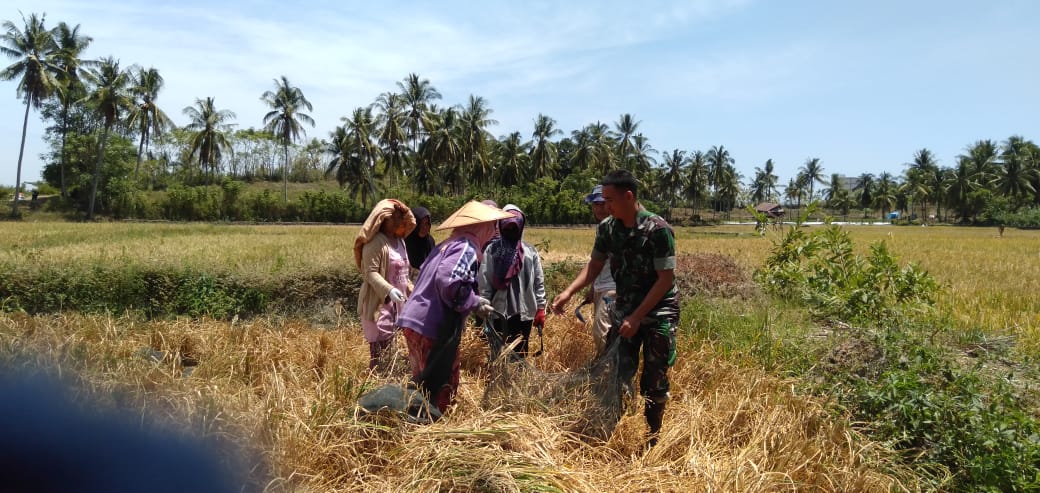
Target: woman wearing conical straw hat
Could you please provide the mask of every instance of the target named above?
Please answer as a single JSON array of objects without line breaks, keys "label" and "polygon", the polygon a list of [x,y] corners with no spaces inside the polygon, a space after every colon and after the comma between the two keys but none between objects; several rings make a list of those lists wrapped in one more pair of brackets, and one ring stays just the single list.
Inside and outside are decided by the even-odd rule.
[{"label": "woman wearing conical straw hat", "polygon": [[441,230],[451,229],[450,236],[436,247],[420,270],[414,291],[405,303],[396,323],[402,329],[408,348],[413,380],[429,397],[431,402],[443,413],[450,404],[457,389],[459,378],[458,347],[467,316],[473,311],[486,317],[492,309],[489,300],[480,297],[477,282],[479,266],[483,256],[481,247],[493,236],[497,221],[514,217],[500,209],[472,200],[456,211],[436,229]]},{"label": "woman wearing conical straw hat", "polygon": [[379,370],[386,363],[387,353],[392,344],[395,333],[395,323],[400,307],[412,290],[409,274],[409,261],[404,239],[417,225],[411,210],[397,199],[385,199],[376,204],[355,238],[354,251],[355,263],[363,279],[358,298],[358,310],[364,336],[369,345],[370,353],[369,370]]}]

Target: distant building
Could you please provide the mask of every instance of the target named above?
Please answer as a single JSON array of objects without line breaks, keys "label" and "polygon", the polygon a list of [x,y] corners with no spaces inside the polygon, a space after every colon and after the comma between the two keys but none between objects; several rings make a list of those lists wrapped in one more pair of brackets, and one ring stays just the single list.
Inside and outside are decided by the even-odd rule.
[{"label": "distant building", "polygon": [[784,214],[784,209],[779,205],[774,203],[768,202],[762,202],[755,207],[756,211],[765,215],[770,218],[781,218]]},{"label": "distant building", "polygon": [[851,177],[839,175],[839,182],[841,186],[845,189],[850,191],[854,190],[860,186],[860,177]]}]

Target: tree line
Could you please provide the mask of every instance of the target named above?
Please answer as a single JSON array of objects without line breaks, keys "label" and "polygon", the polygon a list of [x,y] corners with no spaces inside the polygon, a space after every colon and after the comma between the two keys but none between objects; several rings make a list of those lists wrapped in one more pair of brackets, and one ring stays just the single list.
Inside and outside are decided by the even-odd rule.
[{"label": "tree line", "polygon": [[[269,110],[255,128],[238,129],[234,112],[220,107],[213,97],[202,97],[181,110],[190,123],[177,127],[158,102],[165,83],[156,67],[124,66],[113,56],[91,59],[84,56],[93,39],[65,21],[48,30],[44,15],[31,14],[20,23],[4,22],[0,51],[15,61],[0,73],[0,79],[17,82],[16,91],[26,104],[16,178],[16,194],[22,182],[21,167],[30,109],[37,109],[47,126],[44,180],[59,190],[64,203],[93,218],[98,209],[107,214],[142,201],[141,192],[181,187],[219,185],[227,181],[281,181],[283,208],[289,205],[288,183],[334,179],[360,211],[385,195],[472,197],[499,196],[520,186],[536,194],[582,193],[609,170],[630,168],[641,181],[652,204],[666,211],[679,207],[714,215],[766,201],[800,209],[805,203],[819,201],[834,214],[884,218],[889,211],[902,211],[921,219],[978,222],[980,214],[1007,213],[1040,207],[1040,147],[1021,136],[1012,136],[1000,143],[983,139],[968,146],[953,167],[940,166],[932,151],[924,147],[914,154],[901,175],[865,173],[855,178],[826,173],[821,158],[809,157],[788,182],[782,183],[770,158],[745,179],[729,149],[719,144],[707,150],[654,149],[633,114],[621,114],[615,123],[594,122],[566,134],[550,116],[538,113],[529,134],[514,131],[497,137],[488,129],[497,124],[487,99],[473,94],[462,104],[440,105],[442,96],[430,81],[412,72],[366,106],[355,108],[324,139],[306,138],[306,127],[314,127],[313,106],[300,88],[282,74],[259,99]],[[17,216],[18,200],[14,200],[11,213]]]}]

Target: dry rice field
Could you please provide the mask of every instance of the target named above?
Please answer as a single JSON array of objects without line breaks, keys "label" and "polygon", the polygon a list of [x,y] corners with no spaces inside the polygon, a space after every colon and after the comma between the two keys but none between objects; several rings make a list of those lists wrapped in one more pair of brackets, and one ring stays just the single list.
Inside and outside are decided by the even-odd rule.
[{"label": "dry rice field", "polygon": [[[519,413],[481,406],[487,349],[470,333],[464,342],[462,387],[455,408],[441,421],[424,427],[384,416],[361,416],[355,408],[358,394],[388,379],[367,373],[367,351],[351,307],[330,306],[305,319],[269,316],[227,321],[183,319],[143,320],[131,314],[91,315],[72,313],[33,315],[0,312],[0,355],[8,364],[16,355],[51,373],[70,376],[99,407],[127,407],[159,425],[224,440],[251,460],[245,470],[245,491],[912,491],[922,488],[911,473],[898,465],[883,447],[868,441],[822,402],[796,391],[795,383],[719,355],[710,344],[681,338],[679,361],[672,371],[673,392],[660,445],[648,451],[643,448],[645,427],[638,403],[632,402],[613,435],[603,443],[567,431],[571,416],[550,409]],[[2,223],[0,263],[192,265],[209,271],[261,276],[328,269],[349,263],[354,228],[343,226],[251,226],[245,225]],[[968,228],[863,226],[849,228],[859,248],[883,239],[902,260],[919,262],[946,287],[939,309],[965,327],[1016,335],[1024,346],[1035,347],[1040,333],[1040,232]],[[754,236],[751,225],[677,229],[679,252],[723,254],[749,272],[763,261],[776,235]],[[538,367],[558,371],[579,367],[591,357],[591,341],[584,326],[569,317],[550,317],[546,326],[545,355],[533,360]],[[528,229],[527,241],[539,246],[547,263],[585,258],[593,235],[590,229]],[[159,362],[139,356],[144,348],[168,355]],[[183,371],[185,357],[198,363],[189,376]]]}]

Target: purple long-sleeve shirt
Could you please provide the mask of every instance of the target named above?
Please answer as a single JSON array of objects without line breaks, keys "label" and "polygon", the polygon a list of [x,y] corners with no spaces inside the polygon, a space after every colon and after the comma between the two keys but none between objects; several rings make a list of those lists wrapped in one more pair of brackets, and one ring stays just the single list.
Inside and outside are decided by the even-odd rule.
[{"label": "purple long-sleeve shirt", "polygon": [[438,329],[448,309],[461,313],[465,317],[479,305],[479,299],[477,281],[479,264],[475,242],[464,235],[447,239],[436,247],[420,268],[420,272],[412,293],[405,303],[396,321],[397,326],[411,329],[428,338],[437,339]]}]

